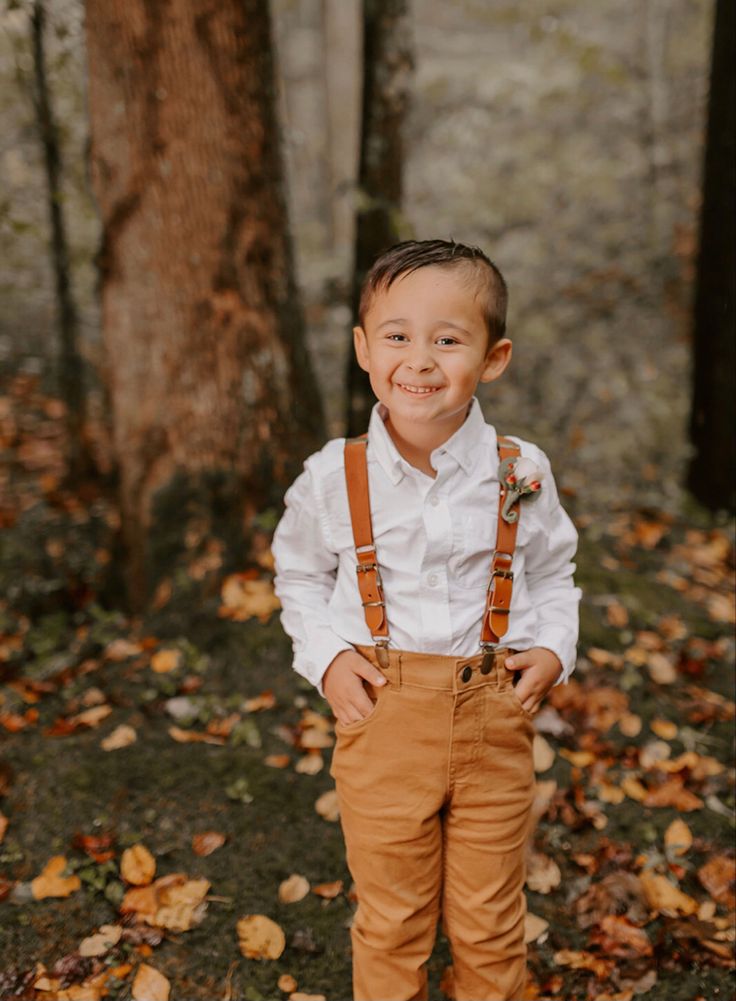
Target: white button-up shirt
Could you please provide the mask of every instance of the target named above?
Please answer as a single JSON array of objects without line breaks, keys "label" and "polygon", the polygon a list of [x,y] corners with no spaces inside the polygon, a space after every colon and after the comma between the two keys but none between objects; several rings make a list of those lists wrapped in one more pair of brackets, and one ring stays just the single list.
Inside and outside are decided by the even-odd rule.
[{"label": "white button-up shirt", "polygon": [[[494,427],[486,423],[476,398],[463,425],[450,439],[431,453],[430,461],[437,474],[434,479],[402,459],[385,426],[386,408],[376,403],[369,423],[367,457],[373,534],[382,578],[391,648],[466,657],[480,652],[481,624],[496,537],[499,494],[497,436]],[[304,471],[285,494],[286,509],[274,535],[275,589],[282,605],[281,622],[293,641],[294,669],[322,691],[321,678],[336,655],[356,644],[369,645],[373,642],[365,621],[357,582],[356,561],[344,471],[344,437],[330,441],[306,461]],[[564,666],[556,684],[566,681],[575,666],[580,590],[573,582],[577,530],[561,506],[547,456],[538,446],[511,435],[521,452],[544,470],[541,490],[534,500],[522,499],[513,565],[514,581],[508,628],[500,643],[519,651],[539,645],[555,652]]]}]

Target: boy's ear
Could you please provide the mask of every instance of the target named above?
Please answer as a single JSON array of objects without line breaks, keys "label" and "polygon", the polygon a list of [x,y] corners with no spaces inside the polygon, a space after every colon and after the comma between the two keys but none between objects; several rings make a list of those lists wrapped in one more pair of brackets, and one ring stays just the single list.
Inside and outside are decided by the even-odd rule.
[{"label": "boy's ear", "polygon": [[496,341],[490,349],[486,357],[485,367],[479,381],[485,383],[493,381],[501,376],[510,363],[512,354],[512,341],[506,337]]},{"label": "boy's ear", "polygon": [[369,373],[369,357],[366,334],[362,327],[356,325],[353,329],[355,351],[359,366],[365,371]]}]

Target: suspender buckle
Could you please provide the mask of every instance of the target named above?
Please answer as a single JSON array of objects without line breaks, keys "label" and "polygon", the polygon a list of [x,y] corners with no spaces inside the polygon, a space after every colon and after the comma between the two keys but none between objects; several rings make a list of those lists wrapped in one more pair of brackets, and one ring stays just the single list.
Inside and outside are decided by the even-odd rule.
[{"label": "suspender buckle", "polygon": [[356,564],[356,572],[359,574],[363,572],[375,572],[376,576],[376,583],[379,588],[381,588],[383,583],[378,565],[375,561],[371,563],[360,563]]}]

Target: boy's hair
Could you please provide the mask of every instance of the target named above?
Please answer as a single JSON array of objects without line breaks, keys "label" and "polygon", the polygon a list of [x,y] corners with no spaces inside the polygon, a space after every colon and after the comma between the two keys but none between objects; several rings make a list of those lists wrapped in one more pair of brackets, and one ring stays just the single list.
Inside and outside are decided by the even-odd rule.
[{"label": "boy's hair", "polygon": [[436,239],[420,241],[406,241],[396,244],[379,255],[368,272],[362,284],[359,305],[359,324],[365,328],[365,317],[376,292],[388,289],[397,278],[426,266],[461,266],[470,270],[470,279],[475,281],[479,291],[484,294],[484,316],[489,334],[489,348],[505,335],[508,294],[506,283],[500,271],[481,249],[450,241]]}]

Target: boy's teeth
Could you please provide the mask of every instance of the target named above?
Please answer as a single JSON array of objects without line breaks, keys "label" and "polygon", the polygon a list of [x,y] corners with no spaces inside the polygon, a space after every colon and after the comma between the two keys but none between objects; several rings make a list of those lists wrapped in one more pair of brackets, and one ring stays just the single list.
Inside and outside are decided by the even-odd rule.
[{"label": "boy's teeth", "polygon": [[400,384],[402,388],[410,392],[420,394],[425,394],[430,393],[434,391],[436,387],[415,387],[403,384]]}]

